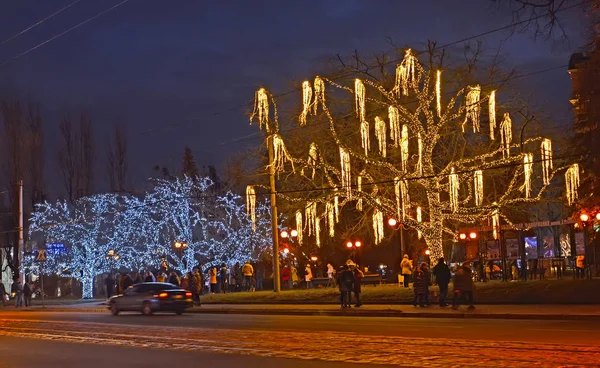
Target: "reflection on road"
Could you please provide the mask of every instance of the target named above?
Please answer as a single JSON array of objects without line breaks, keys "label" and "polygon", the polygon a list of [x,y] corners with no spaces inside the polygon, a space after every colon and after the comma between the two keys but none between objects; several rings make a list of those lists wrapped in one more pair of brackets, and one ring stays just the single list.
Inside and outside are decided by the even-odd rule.
[{"label": "reflection on road", "polygon": [[0,319],[0,335],[45,339],[73,342],[178,350],[250,355],[254,356],[319,360],[344,362],[380,364],[406,364],[413,361],[417,366],[453,365],[458,366],[477,364],[492,366],[526,367],[536,363],[546,366],[595,365],[600,361],[600,346],[591,347],[541,343],[501,342],[475,340],[440,338],[416,338],[393,336],[379,336],[342,332],[305,332],[195,328],[129,325],[24,319]]}]

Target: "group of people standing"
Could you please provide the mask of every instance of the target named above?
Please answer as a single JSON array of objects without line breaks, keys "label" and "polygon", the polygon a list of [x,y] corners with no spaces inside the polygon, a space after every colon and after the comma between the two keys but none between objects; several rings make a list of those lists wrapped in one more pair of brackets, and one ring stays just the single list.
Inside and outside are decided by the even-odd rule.
[{"label": "group of people standing", "polygon": [[360,267],[352,262],[349,262],[343,266],[337,277],[337,281],[340,293],[340,302],[342,308],[351,308],[352,300],[352,295],[353,293],[356,301],[354,307],[362,307],[361,297],[360,299],[361,291],[361,280],[364,276],[364,274],[360,269]]},{"label": "group of people standing", "polygon": [[0,297],[2,305],[4,308],[12,293],[15,297],[15,308],[26,307],[30,307],[32,304],[32,299],[34,292],[35,287],[33,283],[28,282],[26,279],[24,283],[19,279],[16,279],[11,288],[11,294],[7,292],[6,288],[0,279]]},{"label": "group of people standing", "polygon": [[[457,267],[453,279],[450,270],[443,257],[441,257],[432,271],[436,282],[439,287],[439,303],[440,307],[444,307],[448,306],[447,300],[449,283],[453,280],[454,293],[452,299],[452,308],[456,309],[462,300],[466,300],[470,309],[474,309],[473,289],[474,289],[472,274],[470,264],[466,262]],[[411,277],[413,280],[414,294],[413,305],[423,307],[430,305],[430,294],[429,287],[432,282],[428,263],[422,262],[418,268],[414,269],[408,255],[404,255],[403,259],[400,266],[403,277],[404,286],[408,288]]]}]

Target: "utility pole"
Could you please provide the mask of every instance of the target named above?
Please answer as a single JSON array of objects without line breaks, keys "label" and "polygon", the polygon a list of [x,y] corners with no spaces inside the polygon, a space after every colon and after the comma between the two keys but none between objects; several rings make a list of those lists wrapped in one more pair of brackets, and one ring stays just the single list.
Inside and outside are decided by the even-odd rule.
[{"label": "utility pole", "polygon": [[15,269],[18,270],[17,274],[20,280],[20,282],[24,282],[22,269],[23,251],[23,222],[23,181],[22,179],[17,182],[17,194],[18,198],[17,213],[17,219],[18,225],[17,229],[18,237],[16,246],[15,251],[13,256],[15,260]]},{"label": "utility pole", "polygon": [[273,256],[273,280],[274,292],[279,293],[281,289],[279,276],[280,272],[279,257],[279,242],[278,221],[278,217],[276,201],[277,197],[276,192],[275,169],[274,164],[274,159],[273,136],[271,135],[267,140],[268,147],[269,165],[270,193],[271,210],[273,249],[272,248]]}]

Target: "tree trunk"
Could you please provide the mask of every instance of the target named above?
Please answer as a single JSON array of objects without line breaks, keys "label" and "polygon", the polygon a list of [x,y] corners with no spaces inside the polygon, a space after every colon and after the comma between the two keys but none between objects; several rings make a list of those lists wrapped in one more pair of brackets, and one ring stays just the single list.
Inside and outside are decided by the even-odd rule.
[{"label": "tree trunk", "polygon": [[85,299],[92,299],[93,297],[93,292],[94,276],[93,272],[90,271],[92,270],[83,270],[83,275],[80,279],[80,280],[82,284],[82,298]]}]

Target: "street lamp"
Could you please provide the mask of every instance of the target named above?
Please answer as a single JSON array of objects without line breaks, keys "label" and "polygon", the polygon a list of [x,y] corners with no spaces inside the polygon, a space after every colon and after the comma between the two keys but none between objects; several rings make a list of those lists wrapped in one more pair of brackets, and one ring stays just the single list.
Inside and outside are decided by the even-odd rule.
[{"label": "street lamp", "polygon": [[315,262],[319,259],[318,258],[317,256],[311,256],[311,261]]},{"label": "street lamp", "polygon": [[580,220],[583,222],[587,222],[589,219],[589,215],[585,214],[587,213],[582,213],[580,216]]},{"label": "street lamp", "polygon": [[397,224],[398,223],[396,219],[394,218],[389,218],[388,221],[388,225],[391,227],[395,227]]},{"label": "street lamp", "polygon": [[352,248],[353,246],[353,245],[352,241],[348,241],[346,244],[347,248]]},{"label": "street lamp", "polygon": [[467,236],[468,235],[464,233],[460,233],[459,235],[459,239],[462,240],[466,240]]},{"label": "street lamp", "polygon": [[392,228],[398,231],[398,236],[400,245],[400,249],[401,253],[405,253],[405,247],[404,232],[405,228],[403,223],[400,222],[395,218],[392,217],[388,219],[387,224]]},{"label": "street lamp", "polygon": [[284,248],[283,252],[286,254],[288,254],[290,252],[289,248],[285,247],[287,248]]},{"label": "street lamp", "polygon": [[298,236],[298,231],[294,229],[293,230],[292,229],[290,233],[292,237],[293,238],[294,238]]},{"label": "street lamp", "polygon": [[469,235],[470,238],[472,239],[476,239],[477,237],[477,233],[473,232],[472,231]]},{"label": "street lamp", "polygon": [[280,235],[282,236],[280,237],[285,239],[289,237],[289,233],[285,230],[283,230]]}]

